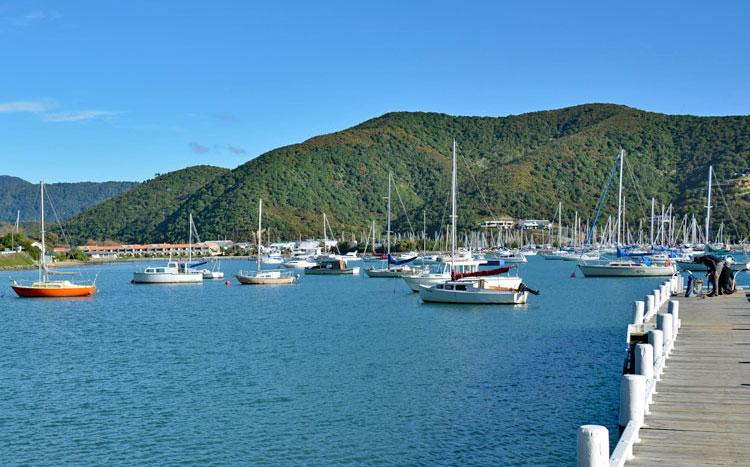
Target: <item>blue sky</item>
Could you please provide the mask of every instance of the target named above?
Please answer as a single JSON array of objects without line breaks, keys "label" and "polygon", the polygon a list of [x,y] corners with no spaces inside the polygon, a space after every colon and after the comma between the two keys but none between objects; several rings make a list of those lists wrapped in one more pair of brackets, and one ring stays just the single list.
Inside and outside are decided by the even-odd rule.
[{"label": "blue sky", "polygon": [[134,1],[44,2],[0,1],[0,172],[33,181],[140,180],[195,164],[212,164],[233,168],[266,151],[320,134],[339,130],[392,110],[434,111],[452,114],[501,116],[592,102],[613,102],[664,113],[710,115],[750,114],[750,2],[566,2],[498,1],[476,2],[416,1],[338,2]]}]

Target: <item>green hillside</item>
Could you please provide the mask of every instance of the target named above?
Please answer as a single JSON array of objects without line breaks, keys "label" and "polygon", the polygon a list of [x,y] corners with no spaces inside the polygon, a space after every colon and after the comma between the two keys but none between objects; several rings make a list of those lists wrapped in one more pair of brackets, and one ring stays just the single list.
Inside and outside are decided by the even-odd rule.
[{"label": "green hillside", "polygon": [[227,169],[210,166],[195,166],[161,175],[145,182],[119,196],[104,202],[65,222],[65,227],[71,237],[80,241],[91,239],[113,239],[125,241],[162,241],[164,236],[157,230],[161,222],[187,201],[190,195],[215,178],[228,173]]},{"label": "green hillside", "polygon": [[[707,166],[713,163],[719,179],[725,183],[715,201],[715,221],[727,220],[726,233],[737,237],[722,199],[729,203],[731,216],[743,236],[750,230],[750,198],[738,175],[750,167],[750,117],[704,117],[663,115],[610,104],[591,104],[556,110],[504,117],[458,117],[433,113],[390,113],[336,133],[270,151],[230,171],[218,174],[180,199],[164,199],[149,183],[140,188],[142,199],[158,198],[160,210],[151,210],[122,201],[129,193],[110,201],[73,219],[81,238],[132,241],[185,239],[188,210],[196,217],[202,237],[249,238],[257,217],[257,199],[264,198],[264,225],[291,238],[321,234],[321,212],[327,212],[335,233],[365,230],[371,218],[383,225],[387,172],[392,170],[402,199],[416,230],[420,230],[422,210],[426,210],[431,231],[447,222],[446,210],[449,187],[450,148],[453,137],[459,142],[459,227],[474,229],[481,220],[500,215],[553,218],[558,200],[563,202],[568,220],[576,209],[585,217],[591,214],[620,147],[627,151],[625,178],[628,221],[635,223],[646,214],[651,195],[660,203],[675,203],[678,213],[692,213],[702,217]],[[398,199],[394,198],[397,231],[409,230]],[[615,197],[610,195],[604,213],[613,213]]]},{"label": "green hillside", "polygon": [[[80,182],[76,183],[53,183],[45,185],[45,189],[61,219],[66,219],[104,201],[120,194],[136,186],[137,182]],[[0,222],[14,223],[19,210],[21,221],[40,221],[39,185],[16,177],[0,175]]]}]

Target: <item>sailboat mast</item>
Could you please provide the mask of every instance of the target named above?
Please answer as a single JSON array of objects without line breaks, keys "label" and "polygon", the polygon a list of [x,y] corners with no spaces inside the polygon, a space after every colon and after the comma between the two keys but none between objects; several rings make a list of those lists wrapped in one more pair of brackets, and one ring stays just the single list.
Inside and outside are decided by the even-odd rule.
[{"label": "sailboat mast", "polygon": [[457,218],[456,211],[456,142],[454,138],[453,142],[452,161],[451,195],[452,208],[451,221],[451,271],[454,271],[455,251],[456,225]]},{"label": "sailboat mast", "polygon": [[326,221],[326,214],[324,211],[323,216],[324,245],[323,248],[325,252],[326,256],[328,252],[327,247],[327,240]]},{"label": "sailboat mast", "polygon": [[[391,250],[391,243],[390,239],[391,229],[391,188],[392,174],[393,173],[389,172],[388,177],[388,185],[387,208],[387,254],[390,258]],[[390,270],[390,260],[387,260],[387,269]]]},{"label": "sailboat mast", "polygon": [[618,209],[617,232],[617,243],[621,245],[622,218],[622,179],[623,175],[624,155],[624,150],[621,149],[620,156],[619,179],[618,204]]},{"label": "sailboat mast", "polygon": [[650,243],[653,247],[654,241],[654,225],[655,203],[655,199],[656,198],[652,197],[651,204],[651,212],[650,233]]},{"label": "sailboat mast", "polygon": [[558,205],[558,249],[562,249],[562,205],[561,200]]},{"label": "sailboat mast", "polygon": [[257,268],[258,272],[260,270],[261,256],[262,234],[262,199],[259,199],[259,208],[258,227],[257,240],[258,238],[256,256]]},{"label": "sailboat mast", "polygon": [[705,240],[706,246],[710,241],[710,225],[711,207],[712,209],[711,202],[712,178],[712,171],[713,173],[712,165],[709,166],[708,177],[707,200],[707,212],[705,220]]},{"label": "sailboat mast", "polygon": [[423,255],[426,255],[426,211],[423,211]]},{"label": "sailboat mast", "polygon": [[192,213],[189,213],[189,257],[188,264],[186,267],[186,269],[190,267],[190,263],[192,263],[192,244],[193,224]]},{"label": "sailboat mast", "polygon": [[46,257],[45,250],[46,252],[45,241],[45,231],[44,208],[44,183],[42,180],[40,183],[41,217],[41,243],[42,247],[41,256],[41,260],[39,263],[39,280],[46,283]]}]

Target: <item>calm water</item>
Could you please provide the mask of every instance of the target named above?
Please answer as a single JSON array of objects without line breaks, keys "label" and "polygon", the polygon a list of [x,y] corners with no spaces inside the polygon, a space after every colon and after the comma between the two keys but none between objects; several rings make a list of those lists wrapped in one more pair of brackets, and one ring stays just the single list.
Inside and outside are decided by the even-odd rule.
[{"label": "calm water", "polygon": [[[352,464],[381,465],[574,465],[577,426],[587,423],[607,424],[616,432],[619,379],[622,364],[626,324],[631,315],[631,305],[661,280],[571,279],[572,263],[533,258],[521,269],[526,283],[543,291],[525,307],[474,307],[424,304],[400,280],[347,277],[303,276],[299,285],[278,287],[226,286],[220,281],[178,286],[130,285],[134,263],[85,268],[87,274],[99,273],[99,291],[93,299],[57,300],[17,299],[5,285],[0,300],[0,464],[317,465]],[[226,274],[248,266],[248,261],[223,261]]]}]

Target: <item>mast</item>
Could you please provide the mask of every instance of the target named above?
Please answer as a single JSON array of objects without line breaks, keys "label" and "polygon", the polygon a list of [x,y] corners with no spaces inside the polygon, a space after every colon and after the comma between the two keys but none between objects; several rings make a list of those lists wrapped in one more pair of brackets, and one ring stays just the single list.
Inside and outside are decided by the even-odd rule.
[{"label": "mast", "polygon": [[456,142],[454,138],[453,142],[452,161],[451,193],[452,212],[451,217],[451,271],[454,271],[455,253],[456,221],[457,220],[456,209]]},{"label": "mast", "polygon": [[388,185],[387,208],[387,260],[387,269],[390,270],[390,265],[391,243],[390,239],[391,229],[391,190],[392,174],[389,170],[388,179]]},{"label": "mast", "polygon": [[42,247],[41,256],[41,260],[39,263],[39,279],[42,283],[47,281],[46,266],[46,257],[45,250],[46,252],[45,241],[45,232],[44,209],[44,183],[42,180],[40,183],[41,217],[41,243]]},{"label": "mast", "polygon": [[712,176],[713,169],[711,164],[709,167],[708,176],[707,201],[707,212],[705,220],[705,241],[707,246],[710,241],[710,225],[711,207],[712,209],[711,202]]},{"label": "mast", "polygon": [[261,265],[261,256],[262,234],[262,199],[259,199],[259,208],[258,227],[257,240],[258,238],[256,257],[257,271],[260,271]]},{"label": "mast", "polygon": [[326,222],[326,214],[327,213],[323,212],[323,221],[324,245],[323,247],[326,257],[328,253],[327,246],[327,241]]},{"label": "mast", "polygon": [[192,244],[193,224],[192,213],[189,213],[189,258],[188,263],[186,266],[186,273],[189,268],[192,261]]},{"label": "mast", "polygon": [[423,210],[423,255],[427,254],[426,253],[426,211]]},{"label": "mast", "polygon": [[651,212],[650,233],[650,243],[652,247],[654,243],[654,225],[655,203],[655,199],[656,198],[652,197],[651,204]]},{"label": "mast", "polygon": [[562,249],[562,219],[561,215],[562,209],[562,205],[561,200],[558,205],[558,249]]},{"label": "mast", "polygon": [[616,235],[617,244],[621,244],[622,218],[622,179],[623,175],[624,155],[624,150],[621,148],[620,155],[619,180],[618,201],[618,208],[617,231],[617,237]]}]

